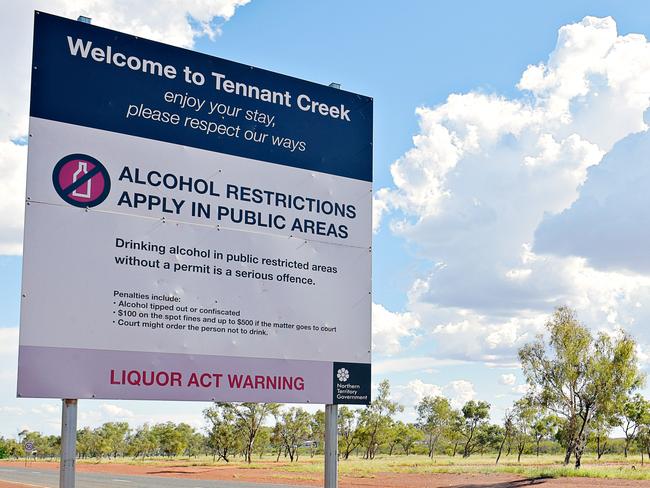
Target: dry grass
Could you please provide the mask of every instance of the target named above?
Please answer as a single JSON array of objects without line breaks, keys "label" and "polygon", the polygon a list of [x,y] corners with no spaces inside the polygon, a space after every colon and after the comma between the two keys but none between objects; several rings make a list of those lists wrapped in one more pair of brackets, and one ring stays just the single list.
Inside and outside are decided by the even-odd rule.
[{"label": "dry grass", "polygon": [[[495,465],[495,456],[473,456],[469,458],[440,456],[432,460],[425,456],[415,455],[408,456],[400,455],[391,456],[383,455],[373,460],[365,460],[356,457],[339,461],[339,474],[357,477],[372,478],[379,473],[409,473],[418,474],[441,473],[480,473],[484,474],[499,473],[510,473],[530,478],[551,477],[577,477],[610,478],[641,480],[650,479],[650,464],[642,466],[638,457],[605,456],[599,461],[589,456],[583,457],[583,467],[579,470],[562,465],[562,456],[553,455],[533,456],[523,456],[519,464],[514,456],[502,458],[499,465]],[[226,466],[247,469],[272,469],[280,476],[284,473],[299,474],[307,477],[323,473],[323,456],[301,457],[298,462],[292,463],[282,459],[277,463],[271,455],[248,464],[240,458],[236,458],[227,464],[223,461],[213,462],[211,457],[187,458],[155,458],[141,459],[119,458],[115,460],[81,460],[80,463],[123,463],[135,465],[191,467],[192,466]]]}]

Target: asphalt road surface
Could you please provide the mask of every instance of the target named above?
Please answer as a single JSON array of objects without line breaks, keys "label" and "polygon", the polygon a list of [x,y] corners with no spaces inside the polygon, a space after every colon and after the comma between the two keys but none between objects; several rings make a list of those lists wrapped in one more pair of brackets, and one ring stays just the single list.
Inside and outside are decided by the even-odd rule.
[{"label": "asphalt road surface", "polygon": [[[305,488],[293,485],[277,484],[265,484],[216,480],[200,480],[165,477],[138,476],[116,475],[100,473],[78,473],[76,477],[76,488],[104,488],[108,487],[129,488]],[[29,468],[16,467],[0,467],[0,481],[17,482],[51,488],[57,488],[59,481],[59,472],[54,470],[41,470]]]}]

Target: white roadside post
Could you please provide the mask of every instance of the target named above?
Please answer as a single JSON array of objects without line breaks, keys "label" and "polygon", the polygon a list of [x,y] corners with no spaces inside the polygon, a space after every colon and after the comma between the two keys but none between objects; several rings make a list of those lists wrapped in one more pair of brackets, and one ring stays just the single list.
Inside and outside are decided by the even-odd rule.
[{"label": "white roadside post", "polygon": [[62,419],[61,442],[60,477],[59,488],[75,488],[76,441],[77,415],[77,399],[64,399],[62,402]]},{"label": "white roadside post", "polygon": [[324,484],[325,488],[338,488],[338,427],[338,405],[334,404],[329,404],[325,406],[325,447],[324,451],[325,459],[325,463]]}]

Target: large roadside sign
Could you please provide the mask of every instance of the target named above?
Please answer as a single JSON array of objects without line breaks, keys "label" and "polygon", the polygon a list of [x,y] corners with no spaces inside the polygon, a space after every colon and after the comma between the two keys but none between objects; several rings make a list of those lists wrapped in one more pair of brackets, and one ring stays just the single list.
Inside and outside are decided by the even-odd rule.
[{"label": "large roadside sign", "polygon": [[371,293],[372,99],[360,95],[36,11],[32,77],[18,384],[19,397],[307,402],[364,404],[370,402]]}]

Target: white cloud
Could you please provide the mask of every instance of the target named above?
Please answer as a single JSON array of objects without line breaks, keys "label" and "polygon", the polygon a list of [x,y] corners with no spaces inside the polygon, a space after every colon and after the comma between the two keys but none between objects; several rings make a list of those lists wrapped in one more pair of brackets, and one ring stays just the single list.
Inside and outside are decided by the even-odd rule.
[{"label": "white cloud", "polygon": [[630,135],[618,143],[603,159],[601,163],[589,170],[587,180],[580,190],[580,196],[571,207],[558,214],[547,216],[538,228],[535,237],[535,252],[550,253],[562,256],[581,256],[586,258],[591,266],[604,270],[650,273],[650,257],[647,250],[650,246],[650,192],[646,191],[650,184],[650,166],[647,162],[647,157],[650,152],[650,131]]},{"label": "white cloud", "polygon": [[104,404],[100,406],[100,409],[108,415],[113,418],[122,418],[124,419],[129,418],[133,418],[134,414],[131,410],[111,404]]},{"label": "white cloud", "polygon": [[[79,403],[78,420],[80,426],[98,427],[107,422],[128,422],[129,426],[133,428],[148,423],[152,424],[172,421],[176,423],[184,422],[197,429],[203,429],[205,421],[201,413],[203,408],[200,403],[185,403],[175,408],[154,410],[156,406],[164,406],[159,402],[146,402],[140,401],[118,402],[133,405],[134,408],[127,408],[120,405],[87,400]],[[55,410],[60,413],[60,407]]]},{"label": "white cloud", "polygon": [[640,364],[644,367],[646,367],[649,363],[650,365],[650,353],[649,355],[647,346],[643,346],[639,344],[637,344],[636,350],[636,354]]},{"label": "white cloud", "polygon": [[59,413],[60,409],[55,406],[51,404],[41,404],[40,406],[31,408],[30,411],[35,414],[40,415],[54,415]]},{"label": "white cloud", "polygon": [[444,396],[448,398],[454,408],[461,408],[466,402],[475,398],[476,394],[473,383],[466,380],[455,380],[442,387],[435,384],[426,383],[419,379],[414,379],[403,385],[397,385],[392,388],[392,399],[397,402],[406,407],[407,414],[426,396]]},{"label": "white cloud", "polygon": [[453,407],[458,408],[462,407],[467,402],[475,398],[476,394],[473,383],[466,380],[456,380],[449,383],[444,391],[449,398]]},{"label": "white cloud", "polygon": [[437,368],[464,365],[468,364],[467,361],[451,359],[437,359],[430,357],[401,357],[401,358],[373,361],[373,374],[383,374],[396,373],[420,370],[434,370]]},{"label": "white cloud", "polygon": [[500,384],[505,385],[511,386],[515,384],[516,380],[516,376],[513,374],[502,374],[500,377],[500,381],[499,379]]},{"label": "white cloud", "polygon": [[372,217],[373,224],[372,225],[374,234],[379,230],[379,229],[382,218],[384,214],[388,209],[388,205],[384,198],[382,198],[382,194],[385,193],[385,189],[383,192],[380,190],[377,196],[373,196],[372,204],[372,208],[373,212]]},{"label": "white cloud", "polygon": [[417,309],[426,317],[434,319],[443,315],[449,315],[456,320],[432,326],[427,336],[435,345],[435,356],[442,358],[450,358],[467,361],[477,361],[485,363],[494,363],[511,362],[516,359],[515,350],[519,347],[533,339],[537,333],[542,332],[545,317],[537,314],[515,317],[505,320],[465,311],[462,315],[454,311],[443,313],[438,309],[427,304],[423,305],[417,304]]},{"label": "white cloud", "polygon": [[187,0],[180,2],[173,0],[158,0],[155,5],[145,0],[50,0],[47,4],[47,11],[75,18],[79,15],[86,15],[93,18],[93,23],[103,27],[108,27],[143,37],[183,47],[192,47],[196,37],[204,35],[213,38],[220,33],[219,23],[230,19],[234,14],[237,7],[247,4],[250,0]]},{"label": "white cloud", "polygon": [[17,326],[12,328],[0,328],[0,355],[5,355],[17,352],[18,338],[18,330]]},{"label": "white cloud", "polygon": [[23,0],[3,3],[3,27],[0,31],[0,62],[3,67],[3,74],[0,78],[0,254],[20,254],[22,247],[22,226],[24,199],[26,156],[26,146],[19,139],[28,136],[28,106],[33,15],[34,9],[73,18],[83,15],[92,17],[94,24],[185,47],[192,47],[196,38],[203,35],[212,38],[219,34],[219,25],[233,16],[237,7],[246,4],[250,0],[189,0],[182,2],[174,0],[160,0],[154,4],[144,0]]},{"label": "white cloud", "polygon": [[[511,364],[516,358],[516,349],[539,333],[553,307],[567,304],[577,308],[581,318],[594,328],[619,326],[633,331],[644,345],[650,343],[650,334],[639,325],[650,319],[648,243],[648,169],[642,154],[647,154],[646,135],[629,136],[647,129],[643,116],[650,105],[650,45],[642,35],[618,35],[613,19],[587,17],[580,22],[560,28],[557,45],[546,62],[527,67],[518,85],[522,95],[512,98],[477,92],[450,95],[440,107],[418,107],[419,131],[413,138],[413,147],[391,165],[394,187],[379,190],[374,197],[385,203],[381,210],[393,233],[409,241],[430,264],[430,271],[415,282],[409,294],[408,309],[419,316],[422,334],[435,343],[435,358],[482,361],[487,364]],[[636,153],[627,147],[612,146],[628,136]],[[621,247],[611,245],[618,238],[607,235],[613,231],[620,236]],[[607,264],[595,269],[599,259]]]},{"label": "white cloud", "polygon": [[414,314],[408,312],[404,313],[397,313],[389,311],[381,305],[373,303],[372,308],[373,351],[376,353],[390,355],[398,353],[402,348],[402,340],[413,336],[415,330],[420,327],[420,322]]},{"label": "white cloud", "polygon": [[538,103],[553,117],[559,118],[567,127],[605,149],[609,149],[616,141],[628,134],[646,128],[639,116],[648,105],[648,98],[650,94],[650,48],[644,36],[636,34],[618,36],[615,21],[610,17],[605,18],[585,17],[582,22],[563,26],[559,31],[557,44],[547,63],[529,67],[524,73],[518,86],[532,93]]},{"label": "white cloud", "polygon": [[22,408],[18,407],[10,406],[0,406],[0,413],[7,414],[5,415],[10,415],[21,416],[25,414],[25,412]]},{"label": "white cloud", "polygon": [[522,395],[523,395],[527,394],[530,390],[530,386],[527,384],[522,384],[514,386],[513,385],[512,391],[517,394]]},{"label": "white cloud", "polygon": [[[21,252],[22,232],[24,209],[24,192],[25,186],[27,147],[15,144],[9,140],[10,134],[2,133],[2,122],[0,122],[0,254],[17,254]],[[0,91],[0,104],[5,96]]]},{"label": "white cloud", "polygon": [[443,395],[443,389],[437,385],[423,382],[423,381],[419,379],[411,380],[405,385],[396,385],[393,389],[391,396],[393,400],[398,402],[403,405],[409,410],[416,406],[425,396],[439,396]]}]

